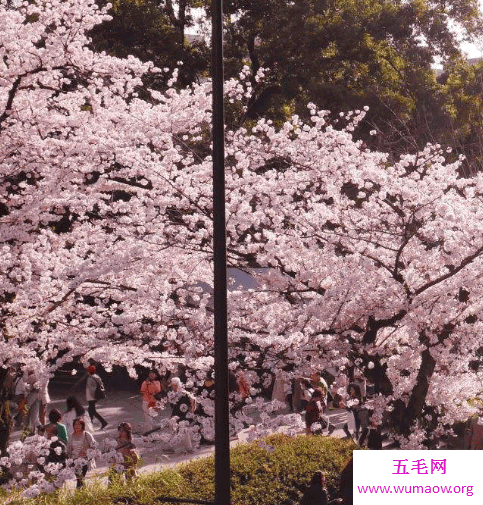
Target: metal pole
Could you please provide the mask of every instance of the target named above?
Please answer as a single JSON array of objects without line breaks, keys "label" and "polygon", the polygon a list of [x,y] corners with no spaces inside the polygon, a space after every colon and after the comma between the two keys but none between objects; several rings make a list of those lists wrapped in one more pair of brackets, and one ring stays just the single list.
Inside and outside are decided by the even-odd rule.
[{"label": "metal pole", "polygon": [[214,345],[215,375],[215,505],[230,505],[230,455],[229,451],[228,352],[227,323],[227,282],[226,259],[225,197],[224,156],[223,55],[222,15],[223,17],[222,0],[212,0],[212,71],[213,93],[213,202],[214,238],[213,242],[214,252]]}]

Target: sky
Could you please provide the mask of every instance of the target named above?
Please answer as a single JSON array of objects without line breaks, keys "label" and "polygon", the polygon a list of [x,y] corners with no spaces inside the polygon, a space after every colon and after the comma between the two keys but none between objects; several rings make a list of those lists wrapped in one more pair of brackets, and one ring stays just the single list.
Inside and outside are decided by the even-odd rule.
[{"label": "sky", "polygon": [[462,43],[461,46],[463,51],[467,56],[469,58],[482,58],[483,56],[483,42],[482,40],[480,44],[474,44]]},{"label": "sky", "polygon": [[[478,44],[474,44],[462,43],[461,46],[462,49],[468,58],[483,58],[483,41]],[[483,12],[483,0],[479,0],[480,8],[480,12]]]}]

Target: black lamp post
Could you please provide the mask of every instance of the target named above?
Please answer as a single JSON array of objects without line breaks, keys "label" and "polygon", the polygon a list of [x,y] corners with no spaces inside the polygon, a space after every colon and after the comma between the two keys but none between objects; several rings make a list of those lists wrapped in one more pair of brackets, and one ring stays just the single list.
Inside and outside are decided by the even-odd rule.
[{"label": "black lamp post", "polygon": [[228,359],[227,316],[227,280],[226,257],[225,200],[224,153],[223,59],[222,11],[222,0],[212,0],[212,71],[213,93],[213,135],[213,212],[214,228],[213,232],[214,262],[214,335],[215,385],[215,505],[230,505],[230,461],[229,444]]}]

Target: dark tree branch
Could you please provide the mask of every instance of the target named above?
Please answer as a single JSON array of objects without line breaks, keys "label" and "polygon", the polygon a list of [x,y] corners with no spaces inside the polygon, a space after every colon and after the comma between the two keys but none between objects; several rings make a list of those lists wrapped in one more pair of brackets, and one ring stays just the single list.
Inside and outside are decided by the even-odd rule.
[{"label": "dark tree branch", "polygon": [[0,117],[0,131],[3,129],[2,124],[10,115],[11,110],[15,96],[20,86],[22,80],[22,76],[18,76],[14,82],[8,94],[8,97],[4,112],[2,114]]},{"label": "dark tree branch", "polygon": [[412,295],[416,296],[420,294],[430,288],[452,277],[458,273],[463,269],[474,261],[478,257],[483,254],[483,246],[476,250],[473,254],[467,257],[456,267],[446,274],[440,276],[425,284],[416,290]]}]

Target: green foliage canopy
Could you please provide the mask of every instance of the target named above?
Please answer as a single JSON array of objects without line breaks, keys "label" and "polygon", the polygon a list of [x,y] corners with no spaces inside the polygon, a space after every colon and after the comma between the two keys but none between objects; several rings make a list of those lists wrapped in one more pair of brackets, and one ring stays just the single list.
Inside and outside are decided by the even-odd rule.
[{"label": "green foliage canopy", "polygon": [[[251,118],[269,114],[281,118],[287,109],[300,115],[305,115],[304,103],[313,102],[322,108],[336,112],[358,109],[366,105],[371,108],[366,120],[366,141],[370,141],[367,133],[374,129],[380,133],[377,147],[394,152],[420,148],[429,141],[448,140],[456,135],[459,142],[464,142],[461,128],[471,128],[468,122],[474,120],[450,105],[455,101],[464,101],[471,98],[456,99],[454,89],[440,84],[432,67],[436,59],[440,59],[457,80],[470,71],[463,61],[454,27],[459,25],[462,38],[476,38],[481,32],[481,18],[476,0],[465,1],[395,0],[303,0],[289,3],[285,0],[253,1],[240,0],[227,3],[226,7],[231,16],[227,33],[227,74],[233,75],[240,71],[242,64],[248,64],[255,74],[260,67],[267,68],[271,79],[259,92],[250,109]],[[448,132],[456,125],[456,131]]]}]

